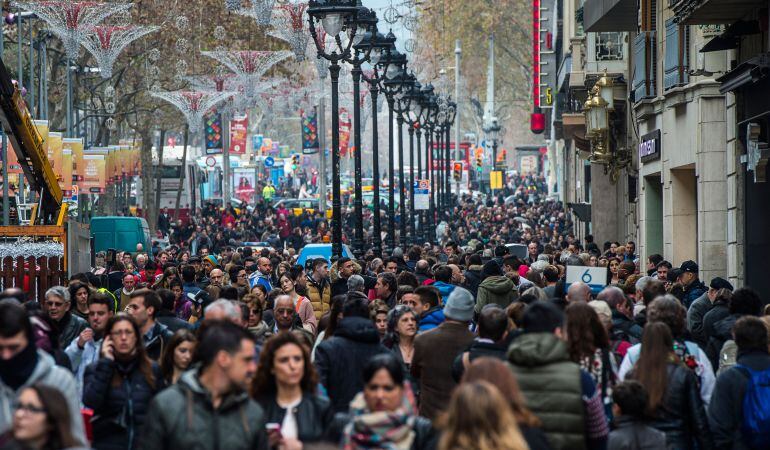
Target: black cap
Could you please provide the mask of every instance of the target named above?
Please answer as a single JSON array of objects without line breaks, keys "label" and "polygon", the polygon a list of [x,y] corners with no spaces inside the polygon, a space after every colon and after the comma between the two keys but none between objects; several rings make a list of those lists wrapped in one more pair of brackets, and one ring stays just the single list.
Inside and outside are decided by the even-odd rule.
[{"label": "black cap", "polygon": [[716,290],[722,289],[726,289],[733,292],[734,289],[731,283],[724,279],[720,277],[716,277],[712,279],[709,287]]},{"label": "black cap", "polygon": [[698,264],[691,260],[687,260],[682,263],[680,267],[680,270],[684,273],[688,272],[696,274],[698,273]]}]

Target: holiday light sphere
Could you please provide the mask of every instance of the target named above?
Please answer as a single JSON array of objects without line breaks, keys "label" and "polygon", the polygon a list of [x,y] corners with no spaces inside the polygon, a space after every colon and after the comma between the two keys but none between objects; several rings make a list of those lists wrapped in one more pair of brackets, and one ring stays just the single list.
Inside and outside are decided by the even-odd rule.
[{"label": "holiday light sphere", "polygon": [[157,62],[160,58],[161,54],[159,49],[158,48],[154,48],[149,51],[148,56],[149,60],[154,63],[155,62]]},{"label": "holiday light sphere", "polygon": [[220,26],[215,27],[214,32],[214,37],[217,39],[221,40],[225,39],[226,35],[226,31],[224,27],[220,25]]},{"label": "holiday light sphere", "polygon": [[189,27],[189,20],[186,16],[182,15],[182,16],[177,17],[175,22],[176,26],[179,30],[187,30]]}]

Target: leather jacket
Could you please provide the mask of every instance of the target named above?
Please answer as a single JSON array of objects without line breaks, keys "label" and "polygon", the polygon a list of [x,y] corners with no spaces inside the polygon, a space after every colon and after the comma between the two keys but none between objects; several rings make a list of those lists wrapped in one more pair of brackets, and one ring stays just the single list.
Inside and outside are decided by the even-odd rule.
[{"label": "leather jacket", "polygon": [[655,411],[651,426],[665,433],[668,449],[674,450],[695,448],[696,441],[700,450],[709,450],[714,449],[708,422],[698,384],[697,375],[691,369],[679,364],[668,364],[668,381],[665,395],[662,403]]},{"label": "leather jacket", "polygon": [[[303,442],[315,442],[320,441],[326,437],[331,423],[334,417],[330,402],[328,399],[313,395],[303,394],[301,402],[293,410],[297,425],[298,439]],[[263,409],[266,423],[282,423],[286,414],[286,409],[279,406],[276,400],[276,394],[272,394],[258,400],[258,402]]]}]

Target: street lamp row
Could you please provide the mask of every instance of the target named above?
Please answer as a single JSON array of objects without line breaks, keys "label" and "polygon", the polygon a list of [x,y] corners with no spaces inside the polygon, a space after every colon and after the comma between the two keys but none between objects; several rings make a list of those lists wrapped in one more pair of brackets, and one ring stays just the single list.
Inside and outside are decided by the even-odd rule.
[{"label": "street lamp row", "polygon": [[[372,166],[375,178],[373,189],[374,218],[372,247],[377,257],[382,255],[380,208],[377,109],[378,93],[385,93],[389,113],[389,159],[388,174],[391,191],[388,200],[388,246],[391,250],[397,245],[395,237],[395,212],[393,122],[397,122],[399,203],[400,213],[400,245],[404,247],[424,240],[431,241],[429,232],[451,207],[449,171],[449,130],[456,114],[456,105],[448,97],[435,94],[430,83],[423,87],[407,66],[407,58],[395,48],[396,39],[391,31],[385,36],[378,31],[376,13],[362,6],[360,0],[311,0],[307,10],[311,34],[316,45],[318,57],[329,61],[332,102],[332,254],[336,259],[342,256],[342,228],[340,191],[339,82],[340,62],[352,64],[354,106],[353,117],[355,156],[355,188],[353,249],[357,256],[363,256],[364,248],[361,160],[360,87],[361,77],[368,85],[372,101]],[[431,182],[431,194],[429,214],[415,214],[414,184],[427,177]],[[408,125],[410,161],[409,181],[405,179],[404,166],[403,125]],[[422,164],[422,138],[424,132],[426,156],[424,171]],[[373,69],[370,74],[363,74],[362,65],[369,63]],[[407,182],[412,188],[409,197],[409,208],[407,213],[406,190]],[[417,138],[417,167],[415,172],[415,134]],[[332,41],[331,46],[322,40],[324,35]],[[436,152],[441,165],[433,163]]]}]

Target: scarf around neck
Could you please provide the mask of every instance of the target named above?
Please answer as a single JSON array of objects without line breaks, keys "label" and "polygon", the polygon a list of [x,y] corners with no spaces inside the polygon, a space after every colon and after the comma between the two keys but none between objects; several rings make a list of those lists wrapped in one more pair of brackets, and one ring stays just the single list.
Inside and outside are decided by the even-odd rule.
[{"label": "scarf around neck", "polygon": [[417,416],[414,398],[409,382],[405,382],[401,407],[391,412],[371,412],[367,406],[362,392],[358,393],[349,406],[352,419],[345,427],[343,441],[343,450],[379,449],[390,450],[409,450],[415,438],[414,424]]}]

